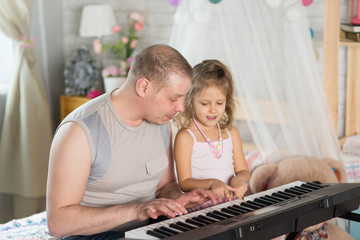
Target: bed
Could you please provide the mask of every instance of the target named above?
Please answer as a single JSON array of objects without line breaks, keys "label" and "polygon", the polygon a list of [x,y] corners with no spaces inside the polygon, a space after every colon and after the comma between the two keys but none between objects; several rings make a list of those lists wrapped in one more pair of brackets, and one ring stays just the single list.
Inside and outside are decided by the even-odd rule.
[{"label": "bed", "polygon": [[14,239],[18,240],[20,239],[24,240],[47,239],[57,239],[50,235],[47,227],[46,220],[46,212],[41,212],[22,219],[15,219],[4,224],[0,224],[0,239]]}]

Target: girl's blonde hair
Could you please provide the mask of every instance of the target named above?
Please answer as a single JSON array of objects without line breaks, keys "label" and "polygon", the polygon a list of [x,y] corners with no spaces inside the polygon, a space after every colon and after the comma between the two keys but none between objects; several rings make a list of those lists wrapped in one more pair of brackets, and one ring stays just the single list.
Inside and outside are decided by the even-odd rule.
[{"label": "girl's blonde hair", "polygon": [[189,92],[185,96],[184,105],[185,109],[183,113],[179,113],[174,119],[176,125],[180,128],[188,127],[191,120],[194,114],[194,110],[191,104],[193,98],[196,94],[200,93],[205,89],[211,87],[217,87],[223,91],[226,97],[226,104],[225,111],[224,115],[220,121],[219,124],[221,128],[231,127],[234,117],[234,111],[235,105],[233,97],[234,91],[234,84],[233,79],[231,73],[227,67],[220,61],[210,59],[212,60],[205,60],[201,63],[197,64],[193,69],[194,73],[191,86]]}]

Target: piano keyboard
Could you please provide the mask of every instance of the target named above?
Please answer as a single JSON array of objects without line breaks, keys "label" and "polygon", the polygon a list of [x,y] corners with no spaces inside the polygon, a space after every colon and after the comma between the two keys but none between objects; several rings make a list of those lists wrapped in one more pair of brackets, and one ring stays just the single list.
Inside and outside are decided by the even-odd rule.
[{"label": "piano keyboard", "polygon": [[[267,212],[268,213],[276,209],[281,208],[280,203],[313,191],[314,190],[325,187],[320,184],[312,183],[305,183],[300,181],[296,181],[282,186],[244,197],[244,200],[237,199],[237,200],[227,202],[181,216],[173,218],[157,223],[149,225],[128,231],[125,234],[125,238],[140,239],[159,239],[175,237],[182,233],[201,228],[205,226],[209,226],[214,223],[219,223],[240,215],[253,212],[257,215]],[[237,232],[239,238],[241,238],[242,232]],[[327,202],[322,202],[321,198],[319,203],[324,203],[324,208]],[[258,226],[254,225],[253,228],[254,232]],[[246,215],[241,219],[246,219]],[[246,214],[252,216],[255,215],[253,214]],[[249,231],[252,231],[251,226]]]}]

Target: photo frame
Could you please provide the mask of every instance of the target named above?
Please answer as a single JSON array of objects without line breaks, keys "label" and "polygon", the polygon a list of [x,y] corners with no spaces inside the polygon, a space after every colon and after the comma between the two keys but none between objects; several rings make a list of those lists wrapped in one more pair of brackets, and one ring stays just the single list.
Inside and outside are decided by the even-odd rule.
[{"label": "photo frame", "polygon": [[64,71],[65,83],[65,94],[69,96],[85,96],[94,89],[98,89],[100,82],[100,71],[96,61],[92,56],[89,50],[85,46],[81,46],[73,55],[71,59],[66,63],[66,67]]}]

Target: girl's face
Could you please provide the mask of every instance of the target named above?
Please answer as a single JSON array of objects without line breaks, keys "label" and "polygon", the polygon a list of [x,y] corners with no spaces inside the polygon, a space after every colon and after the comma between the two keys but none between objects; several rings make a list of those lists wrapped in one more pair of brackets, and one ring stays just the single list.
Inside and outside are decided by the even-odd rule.
[{"label": "girl's face", "polygon": [[206,88],[201,92],[195,95],[193,98],[192,104],[194,109],[195,115],[196,120],[200,122],[203,126],[216,126],[216,123],[218,123],[222,117],[225,111],[226,101],[226,95],[223,90],[215,86]]}]

